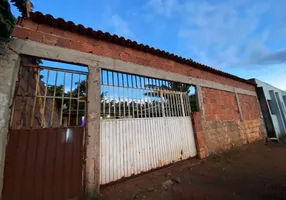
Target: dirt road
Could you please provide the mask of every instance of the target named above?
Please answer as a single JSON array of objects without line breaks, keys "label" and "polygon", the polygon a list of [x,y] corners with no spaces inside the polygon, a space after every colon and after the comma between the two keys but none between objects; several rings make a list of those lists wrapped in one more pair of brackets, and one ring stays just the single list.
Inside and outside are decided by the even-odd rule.
[{"label": "dirt road", "polygon": [[239,149],[235,149],[227,153],[224,153],[218,156],[212,156],[202,161],[194,159],[182,162],[171,167],[148,174],[116,184],[102,188],[102,200],[129,199],[163,200],[176,199],[181,200],[202,199],[286,199],[286,144],[279,144],[271,143],[264,145],[262,141],[257,143],[246,145]]}]

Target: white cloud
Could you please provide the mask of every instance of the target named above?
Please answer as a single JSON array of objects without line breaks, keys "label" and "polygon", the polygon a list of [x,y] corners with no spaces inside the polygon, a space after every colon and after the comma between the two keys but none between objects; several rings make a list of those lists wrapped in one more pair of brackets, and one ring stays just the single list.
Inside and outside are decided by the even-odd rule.
[{"label": "white cloud", "polygon": [[113,14],[110,18],[110,24],[113,28],[115,33],[120,36],[123,36],[127,38],[133,38],[135,35],[131,30],[128,22],[121,17],[117,14]]},{"label": "white cloud", "polygon": [[148,7],[157,11],[158,13],[163,15],[169,17],[175,12],[180,10],[180,6],[177,0],[149,0],[147,4],[147,8]]},{"label": "white cloud", "polygon": [[181,49],[187,49],[185,57],[191,57],[200,62],[213,66],[228,67],[233,65],[262,64],[268,56],[272,63],[280,63],[284,54],[280,52],[276,55],[271,56],[273,50],[267,45],[269,42],[278,41],[286,34],[286,28],[280,28],[284,19],[286,19],[286,15],[283,10],[283,3],[286,7],[284,0],[278,0],[274,2],[252,1],[241,0],[239,1],[217,1],[207,0],[203,1],[155,0],[150,0],[148,4],[152,11],[163,16],[176,18],[180,27],[178,31],[178,40]]}]

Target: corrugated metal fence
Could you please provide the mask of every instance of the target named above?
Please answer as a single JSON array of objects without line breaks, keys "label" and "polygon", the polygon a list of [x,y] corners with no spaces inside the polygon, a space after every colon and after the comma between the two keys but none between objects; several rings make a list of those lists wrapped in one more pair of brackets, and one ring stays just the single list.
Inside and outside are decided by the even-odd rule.
[{"label": "corrugated metal fence", "polygon": [[191,110],[188,93],[189,85],[160,80],[115,72],[102,70],[101,96],[101,120],[100,124],[101,136],[101,170],[100,168],[101,179],[100,183],[105,184],[126,177],[153,169],[181,160],[191,157],[196,156],[196,150],[191,119]]},{"label": "corrugated metal fence", "polygon": [[58,199],[70,199],[81,195],[83,191],[82,177],[83,157],[83,127],[79,127],[75,128],[60,128],[46,129],[24,130],[14,130],[10,133],[10,137],[6,152],[5,175],[3,193],[3,200],[24,200],[39,199],[43,200]]},{"label": "corrugated metal fence", "polygon": [[103,184],[143,172],[194,156],[196,155],[196,150],[194,142],[193,132],[191,122],[189,117],[185,117],[177,118],[169,117],[167,118],[128,119],[114,120],[105,120],[101,121],[101,184]]}]

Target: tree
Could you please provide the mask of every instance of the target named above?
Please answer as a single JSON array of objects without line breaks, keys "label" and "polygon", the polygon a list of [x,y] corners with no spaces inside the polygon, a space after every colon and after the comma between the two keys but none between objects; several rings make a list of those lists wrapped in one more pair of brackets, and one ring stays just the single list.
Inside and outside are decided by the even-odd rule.
[{"label": "tree", "polygon": [[28,12],[27,14],[27,9],[26,4],[30,4],[27,6],[30,6],[32,10],[33,6],[34,7],[32,3],[28,0],[11,0],[11,2],[13,5],[14,6],[17,8],[22,15],[23,16],[27,16]]},{"label": "tree", "polygon": [[12,13],[11,14],[10,5],[8,1],[9,0],[2,0],[0,4],[0,37],[3,41],[4,40],[10,37],[11,33],[15,23],[15,19]]},{"label": "tree", "polygon": [[[160,90],[177,91],[189,93],[190,90],[189,89],[191,85],[189,84],[180,83],[172,82],[168,82],[168,85],[157,85],[147,84],[146,83],[145,88],[150,88],[154,90]],[[159,93],[156,91],[151,91],[153,92],[149,92],[145,93],[146,96],[155,97],[161,97]],[[166,98],[170,98],[167,95],[163,94],[164,96],[162,97]]]},{"label": "tree", "polygon": [[191,107],[191,111],[193,112],[197,112],[198,111],[197,102],[196,96],[197,95],[193,94],[189,96],[189,100]]},{"label": "tree", "polygon": [[[65,96],[63,97],[69,97],[78,98],[82,100],[86,100],[87,95],[86,94],[86,81],[84,80],[79,83],[79,82],[74,83],[76,84],[76,88],[71,91],[64,91],[63,85],[56,86],[54,85],[48,85],[47,89],[49,94],[47,95],[52,96],[53,96],[55,92],[55,97],[60,97]],[[66,98],[63,100],[63,104],[66,109],[68,109],[71,107],[71,110],[77,110],[78,100],[74,99],[70,102],[71,101],[67,98]],[[58,109],[61,109],[62,105],[62,98],[55,98],[56,105]],[[85,105],[83,103],[79,103],[79,110],[83,110],[85,109]],[[103,101],[106,94],[105,92],[102,92],[100,95],[101,100]]]},{"label": "tree", "polygon": [[[8,0],[1,0],[0,5],[0,38],[3,40],[5,40],[9,38],[14,27],[15,23],[15,18],[11,12],[11,9],[10,4]],[[27,16],[27,10],[26,5],[28,5],[28,7],[33,8],[33,4],[28,0],[11,0],[11,2],[19,11],[23,17]]]},{"label": "tree", "polygon": [[[63,85],[56,86],[56,87],[53,85],[49,85],[47,86],[48,94],[49,96],[53,96],[55,92],[55,97],[62,97],[63,93],[64,93],[63,86]],[[56,105],[56,107],[59,109],[61,109],[62,99],[57,98],[55,99]],[[65,101],[64,99],[64,104],[67,103],[66,99]],[[65,93],[64,95],[66,96]]]},{"label": "tree", "polygon": [[[54,85],[48,85],[47,89],[49,94],[48,93],[49,96],[62,97],[74,97],[72,98],[78,97],[85,98],[86,96],[86,91],[85,89],[86,81],[81,81],[80,83],[76,82],[77,87],[71,91],[64,91],[64,89],[63,85],[56,86]],[[62,98],[55,98],[56,105],[58,109],[61,109],[63,102],[63,106],[64,104],[67,109],[71,108],[71,110],[76,110],[77,108],[78,100],[74,99],[70,100],[71,99],[65,98],[62,103]],[[79,103],[79,109],[82,110],[84,109],[84,104]]]}]

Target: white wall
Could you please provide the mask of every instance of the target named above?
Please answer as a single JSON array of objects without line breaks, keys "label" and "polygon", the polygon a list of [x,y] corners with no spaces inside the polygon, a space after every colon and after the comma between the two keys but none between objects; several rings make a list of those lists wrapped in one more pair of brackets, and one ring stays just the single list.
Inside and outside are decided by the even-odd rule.
[{"label": "white wall", "polygon": [[[265,95],[266,100],[271,100],[273,105],[274,103],[273,110],[274,114],[273,114],[270,112],[272,120],[277,137],[279,137],[285,135],[286,135],[286,112],[285,114],[286,108],[285,104],[286,96],[286,92],[279,89],[269,84],[256,79],[255,78],[255,83],[256,81],[258,87],[262,87]],[[282,109],[280,109],[280,108],[277,101],[278,100],[275,94],[278,94],[278,97],[282,107]],[[269,112],[270,110],[269,106],[268,104]],[[282,115],[284,115],[284,119],[283,117]]]}]

